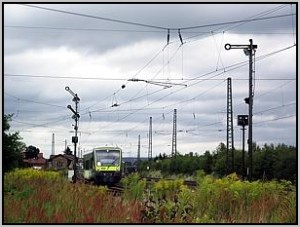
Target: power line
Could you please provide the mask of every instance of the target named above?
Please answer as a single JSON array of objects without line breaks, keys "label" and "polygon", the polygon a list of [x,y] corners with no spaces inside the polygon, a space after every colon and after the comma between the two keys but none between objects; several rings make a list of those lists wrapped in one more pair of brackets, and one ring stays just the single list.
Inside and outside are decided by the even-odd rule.
[{"label": "power line", "polygon": [[[280,50],[278,50],[277,51],[258,57],[260,58],[262,58],[258,60],[260,60],[263,59],[274,54],[276,54],[283,51],[293,47],[296,45],[291,46]],[[240,67],[244,65],[242,61],[241,63],[239,63],[232,65],[228,67],[227,68],[230,69],[226,71],[230,71]],[[195,81],[200,79],[200,77],[204,77],[203,76],[211,74],[212,72],[209,73],[204,75],[202,75],[199,77],[194,78],[186,80],[188,81],[192,81],[195,80]],[[200,81],[210,80],[215,79],[211,77],[209,78],[201,79]],[[229,68],[235,65],[237,65],[237,67],[233,68]],[[133,98],[135,99],[132,99],[126,102],[128,102],[136,99],[138,98]],[[267,78],[269,79],[265,79],[267,80],[271,80],[271,78]],[[192,86],[198,83],[198,82],[192,85],[189,86]],[[224,71],[224,73],[226,68],[223,68]],[[65,108],[65,107],[60,106],[60,107]],[[219,74],[215,76],[221,75]],[[292,79],[290,80],[294,80],[296,79]],[[174,92],[175,93],[170,93],[172,94],[176,93]],[[133,114],[132,112],[130,115]],[[47,105],[52,105],[50,104],[49,104]],[[223,74],[222,72],[221,74]],[[44,102],[43,104],[45,104]]]},{"label": "power line", "polygon": [[[117,20],[109,18],[103,18],[101,17],[101,19],[106,19],[111,20],[115,22],[121,22],[120,20]],[[29,6],[37,8],[41,8],[39,9],[43,8],[46,9],[45,7],[40,7],[36,6],[26,5]],[[141,25],[145,25],[146,24],[134,23],[135,24]],[[53,10],[57,12],[59,11],[60,12],[63,12],[60,10]],[[125,21],[121,21],[125,23],[128,23]],[[87,78],[80,78],[83,79],[89,79]],[[48,8],[47,8],[48,11],[50,9]],[[64,78],[66,77],[62,77],[60,78]],[[99,20],[100,18],[100,17],[98,18]],[[170,31],[169,28],[168,31]],[[63,11],[66,12],[68,11]],[[263,18],[258,18],[261,19]],[[231,21],[230,23],[232,23]],[[48,78],[50,78],[49,76]],[[76,14],[77,16],[77,13]]]},{"label": "power line", "polygon": [[[6,77],[25,77],[32,78],[51,79],[68,79],[87,80],[93,80],[112,81],[128,81],[128,78],[120,78],[115,77],[111,78],[101,77],[94,77],[74,76],[66,76],[46,75],[42,75],[22,74],[14,74],[4,73],[5,78]],[[258,78],[255,80],[268,81],[288,81],[292,80],[293,81],[297,79],[295,78]],[[232,80],[241,81],[246,80],[250,80],[246,78],[232,78]],[[174,78],[168,78],[169,81],[182,81],[182,79]],[[154,80],[159,81],[164,81],[167,79],[163,78],[157,78]],[[211,79],[207,79],[213,81],[218,80],[222,80],[224,79],[215,78]],[[208,80],[206,79],[194,79],[197,80]]]},{"label": "power line", "polygon": [[[241,23],[257,21],[266,20],[272,19],[285,17],[297,15],[293,13],[289,14],[286,14],[273,16],[265,17],[258,18],[248,19],[233,21],[217,23],[204,25],[200,25],[187,27],[178,28],[176,29],[184,30],[193,29],[209,27],[232,24]],[[170,29],[172,29],[171,27]]]},{"label": "power line", "polygon": [[92,77],[74,76],[63,76],[41,75],[23,74],[11,74],[5,73],[4,76],[9,77],[21,77],[38,78],[55,79],[70,79],[87,80],[96,80],[119,81],[127,81],[127,79],[125,78],[112,78],[96,77]]},{"label": "power line", "polygon": [[[186,87],[179,89],[174,92],[173,92],[158,99],[153,101],[154,102],[149,103],[141,108],[142,109],[151,105],[169,96],[182,90],[186,88]],[[292,47],[294,47],[294,44],[293,46],[281,49],[265,55],[260,56],[259,60],[261,60],[269,56],[271,56],[274,54],[276,54],[286,50]],[[248,64],[247,61],[245,62],[243,62],[235,64],[234,65],[239,65],[233,68],[229,68],[232,66],[226,67],[230,69],[227,70],[226,72],[234,70]],[[119,122],[123,120],[133,114],[141,110],[136,110],[117,120],[117,122]],[[225,73],[225,68],[224,67],[224,71],[210,77],[211,78],[213,78]],[[221,70],[221,69],[219,70],[210,72],[205,74],[198,77],[197,78],[202,77],[205,75],[209,75],[216,72]],[[191,85],[189,86],[192,86],[199,83],[199,81]],[[195,79],[196,78],[190,80],[191,81]],[[201,80],[200,82],[202,82]]]},{"label": "power line", "polygon": [[265,95],[273,92],[274,91],[278,90],[278,89],[283,87],[291,83],[293,81],[287,81],[287,82],[276,87],[270,90],[265,92],[255,96],[257,97],[255,98],[261,97]]},{"label": "power line", "polygon": [[[248,65],[248,61],[244,61],[242,62],[236,63],[225,68],[214,71],[209,72],[201,75],[194,78],[188,79],[183,82],[190,82],[203,77],[206,76],[213,74],[219,71],[223,70],[222,72],[212,76],[208,78],[206,78],[200,81],[198,81],[188,86],[189,87],[193,86],[209,79],[212,79],[227,72],[232,71],[243,66]],[[292,47],[286,47],[288,48],[284,48],[265,55],[263,55],[257,58],[258,59],[257,61],[261,60],[269,56],[273,56],[271,55],[276,54],[291,48]],[[180,91],[186,88],[187,87],[184,87],[163,97],[158,99],[153,102],[146,105],[142,107],[142,109],[162,99]],[[135,100],[146,96],[144,95],[143,95],[130,100],[126,101],[125,102],[120,104],[121,105],[125,103],[127,103],[133,100]],[[118,120],[119,121],[120,121],[135,113],[136,112],[140,111],[138,110],[136,111],[135,111]],[[162,89],[154,92],[152,93],[154,94],[166,89]],[[100,110],[104,110],[108,108],[103,108],[101,109],[97,109]],[[89,112],[81,114],[86,114]],[[294,47],[294,46],[295,45],[291,46]]]},{"label": "power line", "polygon": [[[239,26],[248,22],[251,22],[249,21],[245,22],[243,22],[236,25],[234,25],[230,27],[227,29],[226,29],[228,26],[223,27],[219,28],[209,31],[209,33],[223,33],[224,36],[225,31],[228,31],[235,27]],[[250,19],[254,17],[265,15],[278,11],[280,9],[285,7],[285,5],[281,5],[283,6],[280,6],[271,10],[264,11],[251,17],[244,19],[247,20],[245,19]],[[186,38],[186,40],[189,39],[194,38],[200,35],[195,35],[197,36],[193,36]],[[222,30],[220,29],[225,29],[221,32],[218,32],[218,30]],[[197,41],[195,40],[190,40],[192,41],[188,41],[190,42]],[[249,34],[249,32],[245,33],[248,34]],[[185,33],[187,33],[186,30]],[[191,31],[190,33],[192,33]],[[241,34],[243,34],[242,32]],[[236,35],[236,32],[235,33]]]},{"label": "power line", "polygon": [[57,30],[76,31],[82,31],[107,32],[124,32],[141,33],[145,32],[146,33],[165,33],[165,31],[161,31],[145,30],[138,30],[120,29],[113,29],[97,28],[93,28],[67,27],[61,27],[43,26],[36,26],[18,25],[7,25],[3,27],[6,28],[25,29],[32,29],[51,30]]},{"label": "power line", "polygon": [[[17,25],[5,25],[4,28],[23,29],[30,29],[39,30],[37,29],[46,30],[56,30],[77,31],[92,31],[99,32],[97,31],[106,32],[120,32],[145,33],[165,33],[165,31],[142,30],[136,30],[118,29],[114,29],[94,28],[90,28],[70,27],[63,27],[37,26]],[[237,32],[230,32],[230,34],[247,34],[251,33],[252,34],[273,35],[290,35],[295,33],[293,32],[254,32],[252,31],[248,32],[244,32],[241,31]],[[199,34],[211,34],[212,31],[186,31],[183,33],[188,34],[196,33]],[[213,30],[214,34],[220,34],[225,32],[223,31],[214,31]],[[175,34],[175,31],[170,31]]]},{"label": "power line", "polygon": [[[274,91],[279,90],[277,89],[287,85],[288,84],[290,84],[293,80],[288,80],[286,83],[282,84],[277,87],[273,88],[272,89],[267,91],[261,94],[257,95],[256,94],[256,98],[260,97],[273,92]],[[245,103],[246,102],[240,102],[240,103],[235,105],[234,107],[240,106],[241,105]],[[256,80],[258,80],[257,78]],[[297,79],[293,79],[295,80]]]},{"label": "power line", "polygon": [[[191,85],[189,86],[192,86],[206,80],[209,80],[226,72],[234,70],[243,66],[248,63],[244,62],[239,62],[241,63],[234,64],[223,69],[218,69],[220,70],[210,72],[205,74],[203,74],[195,78],[189,79],[185,81],[191,81],[196,80],[200,78],[211,74],[221,70],[224,70],[224,72],[222,72],[209,78],[206,78]],[[263,55],[257,58],[260,60],[272,55],[275,54],[279,53],[292,47],[294,47],[294,44],[293,46],[281,49],[265,55]],[[182,90],[183,89],[180,89],[175,92],[169,94],[147,105],[140,109],[143,109],[148,106],[170,95],[178,92]],[[133,112],[118,120],[118,121],[122,120],[135,113],[136,112],[140,111],[141,110],[137,110]],[[127,103],[129,102],[137,99],[140,98],[140,97],[136,97],[138,98],[131,99],[123,103]],[[159,90],[152,93],[155,93],[159,92],[165,89],[163,89]],[[88,111],[88,112],[81,114],[83,115],[94,111]],[[49,105],[54,105],[52,104],[40,103],[42,104]],[[106,109],[108,108],[101,108],[103,109],[99,109],[96,111]],[[231,68],[232,66],[236,66],[235,68]],[[59,107],[64,108],[66,107],[59,106]],[[145,97],[145,95],[141,96],[141,97]],[[227,71],[224,69],[228,68]]]},{"label": "power line", "polygon": [[67,107],[63,106],[62,106],[54,104],[47,103],[41,102],[36,101],[22,98],[17,97],[13,95],[9,94],[5,92],[4,93],[4,94],[10,97],[14,98],[18,100],[22,100],[26,102],[30,102],[38,104],[51,106],[59,108],[64,108],[64,109]]},{"label": "power line", "polygon": [[[243,66],[246,64],[243,62],[239,62],[241,63],[234,64],[223,69],[221,69],[225,71],[221,73],[212,77],[208,78],[206,78],[200,81],[210,80],[214,77],[222,74],[225,73],[226,69],[227,68],[229,69],[227,71],[235,70],[235,69]],[[294,44],[293,46],[287,47],[262,56],[258,57],[259,60],[261,60],[267,57],[281,52],[291,48],[295,46]],[[214,71],[197,77],[196,78],[192,78],[185,81],[190,81],[197,80],[202,77],[213,73],[216,71]],[[150,105],[162,99],[161,97],[160,99],[156,100],[153,102],[148,105]],[[134,111],[136,112],[131,113],[123,118],[124,119],[130,115],[131,115],[138,111]],[[168,95],[166,96],[168,96],[175,93],[180,91],[181,89],[180,90],[173,92]],[[200,82],[198,82],[191,85],[189,86],[192,86],[199,83]],[[231,68],[234,66],[236,66],[235,68]],[[132,101],[132,99],[128,101],[126,102]],[[60,107],[65,108],[65,107],[60,106]],[[136,97],[134,100],[137,99]],[[159,92],[158,90],[157,92]],[[44,102],[43,104],[45,104]],[[119,119],[118,121],[120,121]]]},{"label": "power line", "polygon": [[47,125],[51,124],[56,123],[67,120],[68,119],[72,117],[68,116],[63,116],[58,118],[60,119],[58,120],[52,121],[45,123],[41,124],[37,124],[25,122],[20,121],[13,119],[12,120],[12,121],[22,124],[29,125],[35,127],[46,127],[51,128],[47,126]]},{"label": "power line", "polygon": [[115,19],[104,17],[97,16],[85,14],[68,11],[55,9],[51,8],[36,6],[35,5],[21,4],[22,5],[28,7],[36,8],[44,10],[56,12],[72,15],[84,17],[95,19],[103,20],[107,21],[120,23],[132,25],[145,27],[157,29],[163,30],[167,30],[167,28],[159,26],[151,25],[140,23],[127,21],[123,20]]},{"label": "power line", "polygon": [[25,4],[20,4],[23,6],[41,9],[44,10],[62,13],[72,15],[102,20],[113,22],[126,24],[145,27],[168,31],[169,30],[177,30],[175,31],[182,30],[187,30],[200,28],[209,27],[232,24],[250,22],[257,21],[266,20],[296,15],[295,13],[279,15],[273,16],[256,18],[240,20],[225,22],[209,24],[204,25],[200,25],[185,27],[174,27],[172,28],[146,24],[116,19],[85,14],[68,11],[64,10],[60,10],[51,8],[37,6],[33,5]]},{"label": "power line", "polygon": [[[293,38],[294,44],[296,44],[295,28],[294,27],[294,17],[292,17],[291,20],[292,20],[292,24]],[[291,5],[291,13],[293,9],[293,6],[291,3],[290,7]]]},{"label": "power line", "polygon": [[[264,16],[275,12],[284,8],[288,6],[287,4],[282,4],[284,5],[281,5],[277,7],[276,7],[273,9],[267,10],[252,16],[246,19],[250,19],[260,16]],[[224,30],[224,32],[227,31],[232,30],[232,29],[242,25],[248,22],[242,22],[242,23],[229,27],[228,28]]]},{"label": "power line", "polygon": [[259,114],[273,110],[286,107],[286,106],[295,105],[296,103],[297,102],[293,102],[291,103],[285,104],[278,106],[263,110],[253,113],[255,114]]},{"label": "power line", "polygon": [[289,118],[297,116],[295,115],[297,114],[293,114],[291,115],[285,116],[276,118],[269,120],[261,121],[253,123],[256,124],[261,124],[262,123],[271,122],[275,121]]},{"label": "power line", "polygon": [[[151,58],[145,65],[136,72],[132,78],[134,78],[140,73],[149,65],[159,56],[161,52],[163,52],[166,46],[164,47]],[[85,110],[91,108],[93,106],[97,105],[99,102],[96,103],[84,109]],[[120,88],[114,93],[116,94],[121,90]],[[129,79],[126,79],[126,83],[125,86],[129,83],[128,80]],[[106,98],[103,100],[102,100],[103,102]],[[110,95],[109,97],[111,97]]]},{"label": "power line", "polygon": [[[179,46],[174,52],[172,56],[168,59],[167,63],[162,66],[155,74],[151,79],[153,82],[153,78],[154,80],[160,72],[161,74],[162,69],[163,71],[165,67],[168,66],[173,59],[176,55],[178,52],[178,51],[182,46],[183,45],[179,45]],[[131,99],[135,97],[143,91],[147,86],[147,85],[145,86],[132,97]],[[165,47],[169,45],[168,43],[163,49],[162,51],[164,51]],[[134,79],[136,76],[135,74]]]}]

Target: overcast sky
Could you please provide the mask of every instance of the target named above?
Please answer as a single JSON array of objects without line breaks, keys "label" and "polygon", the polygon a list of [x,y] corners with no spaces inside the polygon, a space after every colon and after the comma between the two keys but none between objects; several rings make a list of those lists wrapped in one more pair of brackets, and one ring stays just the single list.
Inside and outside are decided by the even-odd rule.
[{"label": "overcast sky", "polygon": [[[72,114],[67,105],[75,106],[71,95],[64,89],[68,85],[79,97],[79,149],[84,151],[97,146],[116,145],[122,148],[125,156],[137,156],[138,134],[141,138],[141,156],[147,157],[149,135],[149,117],[153,118],[152,129],[153,157],[161,153],[171,154],[173,123],[173,110],[177,108],[177,150],[181,153],[197,152],[202,155],[206,150],[214,151],[220,142],[226,143],[226,134],[227,78],[232,78],[232,90],[234,137],[234,147],[241,150],[242,133],[236,119],[238,114],[248,114],[248,106],[243,99],[249,96],[249,58],[242,49],[227,51],[224,47],[225,43],[249,45],[249,38],[258,46],[255,53],[253,128],[253,141],[259,145],[284,143],[288,145],[296,145],[296,17],[296,5],[287,4],[102,4],[4,4],[4,114],[13,113],[11,132],[18,131],[27,146],[34,145],[48,158],[51,153],[52,132],[55,134],[55,154],[62,153],[65,147],[65,139],[72,150],[74,149],[71,139],[74,134]],[[132,78],[143,80],[139,82],[127,81]]]}]

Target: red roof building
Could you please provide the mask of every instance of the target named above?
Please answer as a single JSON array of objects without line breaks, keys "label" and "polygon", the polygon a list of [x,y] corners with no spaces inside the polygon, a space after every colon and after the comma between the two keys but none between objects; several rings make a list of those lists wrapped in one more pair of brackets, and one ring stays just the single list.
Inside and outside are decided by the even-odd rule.
[{"label": "red roof building", "polygon": [[24,159],[23,162],[27,164],[28,167],[32,167],[36,169],[45,169],[46,167],[47,160],[43,157],[43,153],[39,153],[37,157],[38,158]]}]

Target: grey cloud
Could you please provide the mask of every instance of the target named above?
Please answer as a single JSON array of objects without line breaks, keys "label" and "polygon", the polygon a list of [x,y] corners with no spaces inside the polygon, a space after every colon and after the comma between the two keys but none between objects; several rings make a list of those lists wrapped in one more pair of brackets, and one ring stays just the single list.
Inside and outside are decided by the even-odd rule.
[{"label": "grey cloud", "polygon": [[[253,12],[261,12],[265,10],[274,8],[280,5],[240,5],[192,4],[125,4],[109,5],[105,4],[89,5],[56,5],[36,4],[38,6],[77,12],[85,14],[114,18],[126,21],[169,27],[181,27],[237,20],[243,19],[253,15]],[[91,52],[104,52],[114,47],[122,45],[126,45],[146,38],[151,39],[155,38],[166,42],[166,32],[155,32],[157,31],[144,33],[138,32],[133,32],[82,31],[27,29],[5,28],[7,39],[12,39],[22,31],[22,35],[25,43],[31,48],[35,48],[47,46],[66,46]],[[30,15],[23,18],[20,22],[18,18],[10,19],[9,15],[5,15],[4,25],[15,25],[53,27],[86,28],[138,30],[154,31],[152,29],[105,21],[43,10],[18,5],[19,10],[25,15],[29,13]],[[275,24],[273,20],[262,22],[252,22],[247,24],[247,26],[239,26],[234,29],[235,32],[244,31],[263,32],[274,31],[291,31],[290,18],[283,20],[279,20]],[[291,13],[290,7],[286,7],[275,14]],[[189,31],[182,31],[184,37],[188,37],[194,35]],[[200,32],[205,31],[210,31],[216,27],[195,30]],[[178,40],[178,35],[176,31],[171,34],[171,38],[176,37]]]},{"label": "grey cloud", "polygon": [[[221,72],[223,65],[227,67],[238,62],[245,61],[244,67],[216,76],[220,81],[209,80],[205,81],[189,80],[187,89],[177,85],[168,89],[140,82],[136,83],[126,81],[146,65],[166,43],[166,32],[122,32],[45,30],[4,28],[4,73],[61,76],[98,77],[112,79],[119,77],[125,80],[46,79],[26,77],[4,77],[4,92],[18,98],[13,98],[4,94],[4,113],[11,112],[18,113],[12,124],[16,130],[23,130],[25,143],[39,143],[46,152],[50,152],[52,131],[56,133],[59,146],[64,147],[63,140],[72,138],[73,122],[71,113],[65,106],[69,104],[74,105],[72,98],[63,88],[68,85],[80,96],[80,129],[81,135],[80,146],[88,148],[98,144],[121,144],[125,150],[133,154],[136,150],[137,136],[141,134],[146,153],[149,116],[153,116],[153,126],[155,154],[160,151],[170,153],[172,127],[173,109],[178,108],[178,147],[184,152],[194,149],[199,152],[204,152],[209,146],[211,151],[222,141],[226,141],[226,77],[233,77],[233,89],[234,121],[237,115],[247,113],[247,106],[243,100],[248,94],[248,71],[247,58],[242,51],[225,51],[223,45],[227,42],[234,43],[247,42],[251,37],[259,46],[256,57],[293,44],[293,34],[250,34],[252,33],[285,32],[292,33],[292,19],[288,17],[244,24],[235,28],[224,35],[207,33],[194,42],[184,44],[169,65],[156,75],[158,71],[179,46],[177,30],[171,33],[171,41],[177,42],[169,46],[136,77],[152,80],[174,78],[178,79],[209,78]],[[52,4],[43,6],[136,22],[169,27],[174,27],[208,24],[246,18],[260,12],[280,6],[276,4],[231,4],[217,5],[188,4],[106,5],[61,5]],[[150,31],[151,29],[84,18],[29,8],[22,6],[16,6],[20,13],[19,17],[5,13],[4,25],[14,25],[144,30]],[[254,124],[254,139],[260,143],[271,141],[295,144],[295,117],[276,121],[275,118],[296,114],[295,104],[254,116],[255,121],[272,120],[263,124]],[[254,113],[296,101],[296,89],[295,80],[284,86],[289,81],[255,80]],[[296,78],[295,47],[256,63],[256,78],[277,79]],[[193,32],[209,32],[212,28],[204,28],[191,31],[181,31],[184,38],[198,34]],[[24,101],[20,98],[61,106],[63,108]],[[275,14],[291,13],[290,5],[289,5]],[[235,122],[235,137],[237,141],[240,131]],[[112,107],[114,94],[120,106]],[[120,90],[122,84],[126,84],[126,89]],[[44,124],[44,127],[38,127],[34,124]],[[180,79],[171,82],[181,83]]]}]

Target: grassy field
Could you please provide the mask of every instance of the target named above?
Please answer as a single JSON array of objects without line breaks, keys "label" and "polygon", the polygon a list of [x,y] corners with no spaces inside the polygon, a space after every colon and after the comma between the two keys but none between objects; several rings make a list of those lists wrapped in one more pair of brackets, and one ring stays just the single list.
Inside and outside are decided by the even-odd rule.
[{"label": "grassy field", "polygon": [[297,219],[296,208],[296,195],[295,186],[286,181],[254,182],[240,181],[234,174],[222,179],[216,179],[210,176],[206,176],[200,173],[197,176],[198,187],[191,189],[184,185],[182,180],[169,181],[163,180],[147,185],[145,180],[141,180],[136,173],[122,180],[125,190],[121,197],[116,197],[110,194],[105,187],[99,187],[77,183],[73,184],[69,182],[57,172],[28,169],[21,169],[7,173],[4,177],[4,218],[3,223],[122,223],[296,223]]}]

